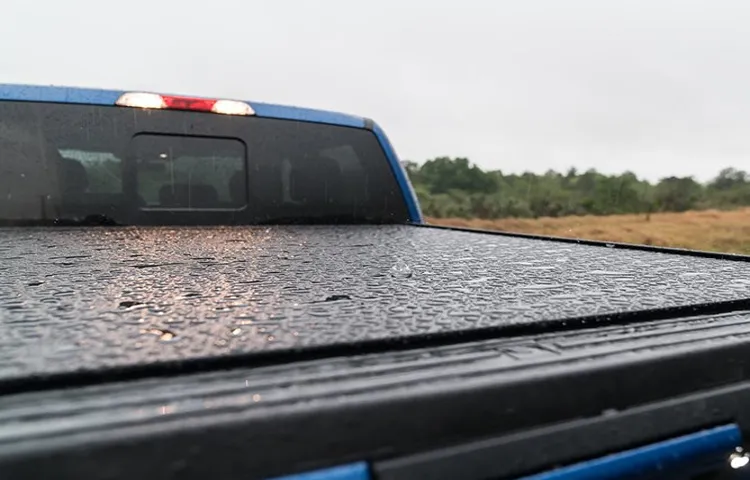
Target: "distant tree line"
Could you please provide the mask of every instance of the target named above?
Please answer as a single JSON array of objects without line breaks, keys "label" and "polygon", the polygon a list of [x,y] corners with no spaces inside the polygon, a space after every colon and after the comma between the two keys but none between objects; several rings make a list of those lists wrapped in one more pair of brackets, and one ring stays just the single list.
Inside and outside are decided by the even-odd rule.
[{"label": "distant tree line", "polygon": [[592,169],[581,173],[573,168],[564,173],[549,171],[541,175],[532,173],[506,174],[500,171],[484,171],[465,158],[438,157],[422,163],[406,162],[406,169],[418,196],[425,215],[440,218],[454,217],[490,219],[512,217],[533,218],[546,216],[553,217],[576,215],[649,214],[653,212],[678,212],[700,209],[729,209],[750,205],[750,175],[744,171],[732,168],[723,169],[711,182],[703,184],[690,177],[666,177],[655,183],[650,183],[629,172],[618,175],[605,175]]}]

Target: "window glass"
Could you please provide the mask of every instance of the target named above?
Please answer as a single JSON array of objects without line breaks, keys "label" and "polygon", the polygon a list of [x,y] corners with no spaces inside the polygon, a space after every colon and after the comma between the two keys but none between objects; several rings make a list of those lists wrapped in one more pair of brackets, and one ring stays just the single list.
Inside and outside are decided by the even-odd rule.
[{"label": "window glass", "polygon": [[247,205],[247,176],[244,145],[240,140],[179,136],[157,135],[137,135],[132,142],[137,171],[137,194],[144,200],[146,208],[191,209],[238,209]]}]

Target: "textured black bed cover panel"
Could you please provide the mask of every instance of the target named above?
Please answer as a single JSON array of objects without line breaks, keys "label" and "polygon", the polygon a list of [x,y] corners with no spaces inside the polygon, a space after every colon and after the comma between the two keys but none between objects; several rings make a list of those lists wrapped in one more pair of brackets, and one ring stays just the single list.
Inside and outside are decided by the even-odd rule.
[{"label": "textured black bed cover panel", "polygon": [[591,326],[624,313],[750,299],[750,263],[742,262],[411,226],[176,228],[1,229],[0,238],[0,384],[9,380],[115,367],[119,368],[273,352],[298,353],[307,349],[348,346],[377,341],[396,342],[489,330],[500,336],[523,330]]}]

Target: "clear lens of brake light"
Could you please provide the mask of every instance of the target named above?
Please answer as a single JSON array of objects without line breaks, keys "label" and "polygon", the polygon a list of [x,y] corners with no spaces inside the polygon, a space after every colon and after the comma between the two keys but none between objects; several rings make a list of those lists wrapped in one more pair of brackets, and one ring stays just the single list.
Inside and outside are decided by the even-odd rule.
[{"label": "clear lens of brake light", "polygon": [[166,103],[161,95],[149,93],[135,92],[129,92],[120,96],[116,102],[116,105],[137,108],[162,109],[167,107]]},{"label": "clear lens of brake light", "polygon": [[243,102],[231,100],[217,100],[214,104],[211,110],[214,113],[230,115],[252,115],[255,113],[249,104]]}]

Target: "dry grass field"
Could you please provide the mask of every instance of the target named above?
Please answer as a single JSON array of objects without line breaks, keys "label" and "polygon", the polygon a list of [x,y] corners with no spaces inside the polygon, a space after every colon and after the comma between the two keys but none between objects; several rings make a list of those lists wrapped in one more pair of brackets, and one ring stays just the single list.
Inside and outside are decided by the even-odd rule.
[{"label": "dry grass field", "polygon": [[650,218],[645,215],[575,216],[556,218],[483,220],[475,219],[445,219],[427,218],[428,223],[465,227],[608,241],[684,248],[732,253],[750,254],[750,207],[738,210],[726,211],[711,210],[680,213],[665,213],[651,214]]}]

